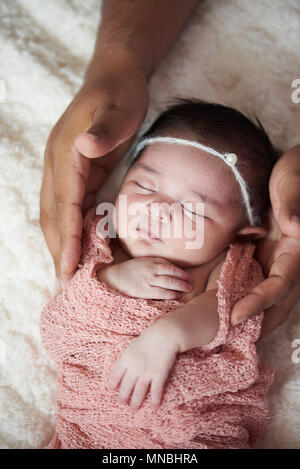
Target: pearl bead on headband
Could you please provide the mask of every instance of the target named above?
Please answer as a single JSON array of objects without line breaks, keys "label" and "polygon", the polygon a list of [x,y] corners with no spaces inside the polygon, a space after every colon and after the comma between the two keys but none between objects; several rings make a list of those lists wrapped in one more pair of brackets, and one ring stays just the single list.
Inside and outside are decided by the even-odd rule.
[{"label": "pearl bead on headband", "polygon": [[237,161],[237,155],[234,153],[221,153],[208,146],[198,143],[198,142],[180,138],[170,137],[149,137],[142,140],[137,144],[130,159],[132,163],[136,157],[141,150],[145,147],[151,144],[158,143],[179,144],[192,147],[197,148],[220,158],[231,168],[238,183],[239,183],[243,199],[245,203],[250,224],[253,226],[255,223],[253,212],[250,204],[250,200],[246,186],[245,182],[235,165]]}]

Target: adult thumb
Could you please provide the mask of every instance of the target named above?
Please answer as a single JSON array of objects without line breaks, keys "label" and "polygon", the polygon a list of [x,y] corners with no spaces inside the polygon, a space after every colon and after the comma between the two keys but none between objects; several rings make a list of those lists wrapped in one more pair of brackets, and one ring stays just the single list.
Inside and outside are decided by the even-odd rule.
[{"label": "adult thumb", "polygon": [[133,135],[136,130],[130,124],[120,109],[113,109],[109,111],[103,112],[103,109],[100,108],[95,111],[93,122],[86,132],[82,132],[78,134],[74,142],[77,149],[83,156],[90,158],[97,158],[110,152]]},{"label": "adult thumb", "polygon": [[269,183],[270,196],[275,219],[282,233],[293,238],[300,238],[300,162],[299,158],[300,154],[300,145],[299,145],[285,152],[276,163],[272,171]]},{"label": "adult thumb", "polygon": [[280,200],[279,204],[278,219],[277,221],[282,232],[288,236],[295,238],[300,238],[300,178],[298,174],[290,172],[285,175],[283,180],[281,181],[279,199]]}]

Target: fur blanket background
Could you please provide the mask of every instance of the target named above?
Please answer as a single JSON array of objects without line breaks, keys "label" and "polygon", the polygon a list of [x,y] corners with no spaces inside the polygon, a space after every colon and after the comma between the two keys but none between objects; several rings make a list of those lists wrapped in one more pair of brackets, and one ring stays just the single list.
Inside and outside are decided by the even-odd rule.
[{"label": "fur blanket background", "polygon": [[[67,106],[80,86],[86,66],[92,54],[100,15],[99,0],[2,0],[0,7],[0,58],[1,62],[0,81],[6,89],[6,102],[0,104],[0,157],[1,161],[0,184],[1,215],[0,234],[1,257],[0,280],[0,448],[41,448],[49,442],[54,429],[54,406],[56,393],[55,370],[41,345],[39,333],[39,320],[41,309],[57,291],[54,269],[39,226],[39,196],[43,167],[43,151],[51,129]],[[169,96],[194,96],[234,106],[243,111],[254,111],[264,124],[274,143],[284,150],[300,142],[300,105],[291,101],[291,82],[300,76],[299,32],[300,28],[300,8],[298,0],[226,0],[202,0],[177,42],[152,79],[150,84],[151,104],[141,131],[155,118]],[[271,419],[265,436],[257,448],[300,448],[300,364],[292,360],[292,342],[300,337],[300,304],[298,303],[288,321],[258,345],[262,360],[276,370],[275,382],[270,390]],[[116,191],[122,163],[113,174],[105,189]]]}]

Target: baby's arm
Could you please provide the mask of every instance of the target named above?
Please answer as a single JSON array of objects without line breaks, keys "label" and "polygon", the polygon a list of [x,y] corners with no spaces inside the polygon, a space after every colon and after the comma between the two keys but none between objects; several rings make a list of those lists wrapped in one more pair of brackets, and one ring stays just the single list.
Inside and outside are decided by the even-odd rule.
[{"label": "baby's arm", "polygon": [[218,329],[217,298],[216,299],[218,274],[222,263],[219,263],[212,272],[208,280],[205,292],[194,298],[182,307],[171,313],[164,315],[157,320],[138,337],[129,346],[114,365],[110,377],[109,385],[111,389],[116,389],[120,383],[119,398],[125,404],[132,393],[130,406],[132,410],[138,410],[151,385],[151,400],[154,407],[159,407],[165,383],[176,359],[177,354],[188,350],[206,345],[212,341],[216,334]]},{"label": "baby's arm", "polygon": [[219,324],[218,311],[217,313],[218,303],[217,296],[218,286],[217,282],[224,259],[222,259],[214,268],[209,275],[205,291],[191,300],[182,307],[161,317],[158,321],[167,328],[171,328],[176,333],[180,353],[209,344],[213,340],[217,333]]}]

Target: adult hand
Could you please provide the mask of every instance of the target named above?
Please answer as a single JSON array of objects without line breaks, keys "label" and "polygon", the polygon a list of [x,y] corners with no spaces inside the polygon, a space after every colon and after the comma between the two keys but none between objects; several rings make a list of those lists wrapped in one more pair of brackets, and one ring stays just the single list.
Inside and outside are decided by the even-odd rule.
[{"label": "adult hand", "polygon": [[300,144],[285,153],[277,162],[272,171],[269,184],[270,196],[272,207],[269,211],[268,218],[268,233],[266,237],[257,241],[256,255],[263,268],[266,279],[255,287],[251,293],[236,303],[232,311],[231,320],[233,325],[264,310],[264,316],[260,339],[266,336],[285,321],[300,298]]},{"label": "adult hand", "polygon": [[82,212],[92,206],[97,191],[101,187],[109,173],[128,149],[146,114],[148,103],[148,88],[145,74],[128,53],[115,51],[112,57],[102,58],[97,66],[97,73],[87,79],[80,90],[52,130],[46,145],[44,171],[40,200],[40,222],[48,248],[53,258],[57,277],[64,283],[71,279],[76,269],[81,254]]}]

